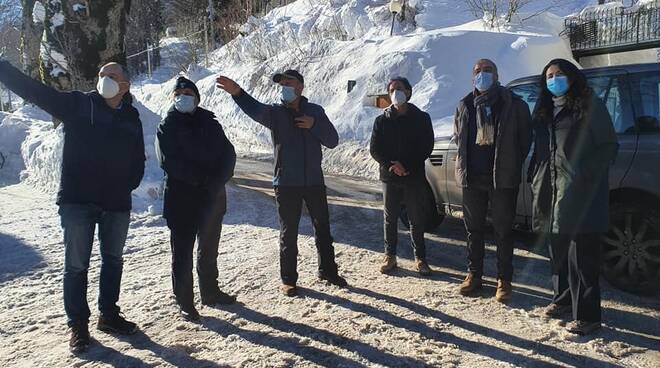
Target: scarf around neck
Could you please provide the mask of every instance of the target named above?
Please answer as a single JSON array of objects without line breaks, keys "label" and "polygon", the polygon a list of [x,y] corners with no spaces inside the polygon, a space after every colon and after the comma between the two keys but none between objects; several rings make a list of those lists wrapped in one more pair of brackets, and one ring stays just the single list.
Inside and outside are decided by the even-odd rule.
[{"label": "scarf around neck", "polygon": [[553,95],[552,99],[554,104],[553,116],[556,117],[562,110],[566,105],[567,100],[565,94],[564,96],[554,97]]},{"label": "scarf around neck", "polygon": [[501,93],[501,87],[498,81],[487,90],[479,94],[480,95],[474,94],[474,106],[476,111],[477,134],[475,143],[480,146],[486,146],[493,145],[495,141],[495,119],[492,112],[492,108],[499,98]]}]

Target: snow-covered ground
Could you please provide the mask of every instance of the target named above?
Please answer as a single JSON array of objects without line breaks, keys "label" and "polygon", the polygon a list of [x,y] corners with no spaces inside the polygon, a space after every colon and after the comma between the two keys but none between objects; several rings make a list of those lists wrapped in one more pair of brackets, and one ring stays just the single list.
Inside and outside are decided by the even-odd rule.
[{"label": "snow-covered ground", "polygon": [[[144,366],[213,367],[510,367],[542,367],[561,366],[590,367],[657,367],[660,328],[659,299],[635,297],[603,285],[604,329],[591,338],[576,338],[563,331],[564,322],[546,320],[540,316],[541,308],[549,303],[549,267],[546,258],[525,250],[515,250],[514,300],[507,306],[494,301],[494,279],[489,278],[484,292],[476,297],[461,297],[456,290],[465,273],[464,233],[459,221],[448,219],[435,234],[427,235],[429,262],[436,271],[430,279],[418,276],[413,270],[412,256],[406,232],[400,231],[400,271],[389,277],[376,271],[382,255],[382,217],[377,184],[341,177],[329,178],[331,219],[340,271],[352,286],[344,290],[318,282],[315,275],[316,261],[311,225],[305,216],[301,225],[299,269],[301,296],[287,299],[278,293],[278,226],[267,167],[259,163],[240,163],[238,173],[228,191],[229,209],[224,225],[219,257],[220,287],[238,296],[239,304],[221,309],[202,308],[202,324],[186,323],[179,318],[171,295],[169,233],[161,217],[134,214],[126,247],[121,306],[127,317],[139,323],[142,332],[132,337],[117,338],[92,330],[95,343],[87,353],[77,358],[69,354],[61,294],[63,255],[62,237],[55,205],[43,193],[23,184],[0,188],[0,340],[0,365],[4,367],[140,367]],[[94,321],[99,273],[98,244],[95,244],[90,271],[89,299]],[[494,276],[495,252],[489,245],[486,258],[486,275]]]},{"label": "snow-covered ground", "polygon": [[[562,323],[542,319],[538,311],[549,302],[548,264],[544,256],[516,249],[516,295],[509,307],[493,302],[493,279],[482,296],[464,299],[455,293],[465,269],[464,234],[460,223],[449,219],[436,234],[428,235],[430,264],[440,271],[430,279],[420,278],[412,271],[411,252],[402,241],[403,270],[390,277],[376,273],[383,243],[379,185],[366,179],[335,176],[329,179],[333,228],[341,270],[354,287],[343,291],[315,280],[315,254],[309,221],[305,218],[300,241],[301,297],[290,299],[278,296],[277,224],[268,168],[261,162],[241,161],[239,173],[229,188],[229,211],[225,221],[219,260],[221,287],[238,295],[240,304],[221,310],[204,308],[201,326],[179,321],[170,294],[168,230],[159,214],[162,171],[157,167],[153,145],[156,126],[170,105],[169,95],[178,71],[173,59],[184,41],[174,38],[163,41],[163,65],[151,78],[139,77],[131,89],[144,126],[147,160],[145,179],[134,195],[134,210],[127,248],[121,304],[129,318],[136,320],[143,330],[138,336],[120,339],[93,332],[99,344],[79,359],[68,355],[61,291],[63,260],[62,236],[53,197],[59,178],[63,130],[53,130],[49,115],[29,105],[12,114],[0,113],[0,152],[7,158],[0,174],[0,364],[4,367],[103,366],[332,366],[616,366],[655,367],[660,361],[660,303],[657,298],[634,297],[604,286],[604,330],[591,339],[576,339],[563,332]],[[417,10],[415,16],[395,25],[395,36],[389,37],[389,14],[384,0],[300,0],[244,25],[244,35],[212,53],[210,67],[192,66],[187,74],[199,84],[203,106],[215,112],[241,156],[268,158],[272,150],[268,132],[241,113],[228,96],[214,87],[215,74],[224,74],[236,79],[244,88],[265,102],[274,102],[278,93],[269,79],[273,71],[297,67],[306,77],[306,96],[325,107],[341,135],[341,146],[324,152],[326,171],[373,178],[376,166],[367,153],[372,121],[382,111],[362,104],[368,94],[382,93],[390,76],[407,75],[414,85],[412,102],[431,113],[437,135],[447,135],[456,103],[470,88],[470,70],[475,59],[489,57],[499,64],[502,82],[538,72],[550,57],[571,57],[565,41],[558,36],[564,16],[596,1],[533,1],[525,11],[530,15],[553,4],[553,10],[525,20],[526,14],[497,29],[487,29],[467,11],[463,1],[409,0]],[[96,299],[99,259],[95,250],[90,275],[89,301]],[[494,251],[489,247],[486,270],[493,275]],[[346,94],[347,80],[357,80],[355,90]]]}]

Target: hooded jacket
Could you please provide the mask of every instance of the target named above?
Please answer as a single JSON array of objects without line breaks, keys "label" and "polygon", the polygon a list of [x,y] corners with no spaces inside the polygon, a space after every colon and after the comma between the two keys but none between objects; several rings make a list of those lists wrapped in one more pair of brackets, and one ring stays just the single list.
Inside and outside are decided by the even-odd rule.
[{"label": "hooded jacket", "polygon": [[[301,97],[299,113],[281,104],[267,105],[259,102],[242,89],[240,95],[232,97],[238,106],[252,119],[270,129],[272,141],[274,148],[274,165],[273,186],[315,186],[324,185],[324,178],[322,170],[322,146],[332,149],[338,145],[338,133],[321,106],[309,102],[306,97]],[[296,128],[294,118],[304,115],[314,117],[314,125],[309,129]]]},{"label": "hooded jacket", "polygon": [[131,192],[140,185],[144,172],[145,157],[142,126],[138,112],[132,105],[132,97],[127,92],[118,110],[108,106],[104,98],[95,91],[85,93],[80,91],[60,92],[27,76],[5,61],[0,61],[0,81],[25,100],[34,104],[63,122],[64,140],[60,185],[57,197],[57,204],[94,204],[107,211],[128,211],[132,208]]}]

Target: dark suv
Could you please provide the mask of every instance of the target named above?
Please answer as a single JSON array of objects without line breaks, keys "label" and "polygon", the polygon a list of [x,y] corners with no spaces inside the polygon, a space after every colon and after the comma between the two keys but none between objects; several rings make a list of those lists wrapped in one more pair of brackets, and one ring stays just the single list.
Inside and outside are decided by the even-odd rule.
[{"label": "dark suv", "polygon": [[[615,286],[630,292],[655,294],[660,291],[660,63],[651,63],[590,69],[584,70],[590,85],[600,98],[604,100],[611,115],[620,145],[618,156],[609,171],[611,228],[603,240],[603,273],[605,278]],[[441,215],[450,215],[462,210],[462,190],[455,183],[454,172],[457,149],[450,136],[436,139],[434,150],[426,165],[426,173]],[[532,76],[511,81],[508,86],[528,103],[530,110],[534,109],[539,92],[538,77]],[[523,183],[520,188],[516,218],[516,226],[525,229],[530,229],[532,210],[532,193],[529,183]],[[528,159],[523,172],[527,172]]]}]

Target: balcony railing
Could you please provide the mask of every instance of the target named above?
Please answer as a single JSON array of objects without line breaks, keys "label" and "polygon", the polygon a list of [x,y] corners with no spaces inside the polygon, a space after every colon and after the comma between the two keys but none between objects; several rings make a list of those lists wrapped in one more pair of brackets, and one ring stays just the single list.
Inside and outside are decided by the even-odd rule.
[{"label": "balcony railing", "polygon": [[643,6],[626,8],[621,7],[594,11],[566,18],[563,34],[568,36],[573,53],[577,57],[635,50],[660,47],[660,0],[656,0]]}]

